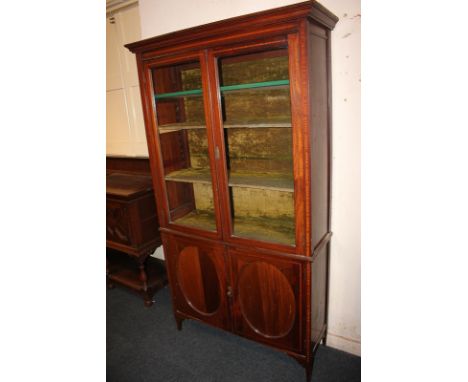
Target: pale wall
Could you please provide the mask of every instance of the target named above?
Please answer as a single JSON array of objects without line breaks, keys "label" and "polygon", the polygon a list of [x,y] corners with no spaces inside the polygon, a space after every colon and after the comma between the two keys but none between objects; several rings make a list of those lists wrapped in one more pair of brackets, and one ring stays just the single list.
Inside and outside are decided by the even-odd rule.
[{"label": "pale wall", "polygon": [[[333,177],[332,200],[332,241],[330,279],[329,335],[327,340],[329,345],[355,354],[360,354],[361,323],[360,314],[360,0],[324,0],[320,2],[340,18],[332,34],[333,119]],[[140,0],[140,10],[142,39],[198,25],[244,14],[296,3],[299,1],[275,0]]]},{"label": "pale wall", "polygon": [[134,54],[124,47],[125,44],[141,39],[140,21],[138,5],[130,0],[130,5],[125,6],[120,5],[117,11],[109,12],[106,16],[106,129],[106,155],[122,155],[131,157],[148,155],[138,76],[135,58]]}]

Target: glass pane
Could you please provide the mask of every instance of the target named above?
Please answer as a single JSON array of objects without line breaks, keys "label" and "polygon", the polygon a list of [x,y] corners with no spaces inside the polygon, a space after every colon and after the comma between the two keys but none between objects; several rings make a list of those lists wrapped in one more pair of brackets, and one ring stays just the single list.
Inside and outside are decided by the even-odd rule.
[{"label": "glass pane", "polygon": [[233,235],[253,239],[290,245],[295,245],[294,196],[291,115],[289,82],[288,57],[286,48],[250,54],[218,58],[218,66],[222,106],[224,132],[229,180],[229,187],[233,228]]},{"label": "glass pane", "polygon": [[200,66],[199,62],[193,62],[162,67],[153,69],[153,85],[155,92],[156,113],[160,138],[171,221],[178,224],[214,231],[216,227],[213,196],[205,119]]}]

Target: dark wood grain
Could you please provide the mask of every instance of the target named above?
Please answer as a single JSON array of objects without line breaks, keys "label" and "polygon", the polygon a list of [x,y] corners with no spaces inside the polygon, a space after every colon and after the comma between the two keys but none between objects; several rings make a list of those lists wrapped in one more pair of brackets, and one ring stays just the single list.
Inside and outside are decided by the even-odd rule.
[{"label": "dark wood grain", "polygon": [[151,176],[147,175],[132,175],[114,172],[110,174],[106,177],[106,191],[107,195],[116,198],[120,198],[124,199],[135,198],[152,190],[152,185]]},{"label": "dark wood grain", "polygon": [[283,259],[272,256],[266,256],[251,250],[230,249],[228,253],[231,264],[233,292],[233,316],[235,331],[239,334],[280,348],[298,352],[302,351],[301,335],[303,320],[301,315],[302,295],[303,291],[302,284],[302,262]]},{"label": "dark wood grain", "polygon": [[150,165],[148,157],[137,157],[115,156],[106,156],[106,173],[110,174],[114,172],[123,173],[138,174],[151,175]]},{"label": "dark wood grain", "polygon": [[175,314],[179,319],[188,317],[198,319],[217,327],[229,329],[227,288],[225,264],[223,247],[219,244],[213,244],[201,239],[188,239],[179,235],[169,235],[162,233],[165,245],[167,267],[172,288],[173,297],[175,302]]},{"label": "dark wood grain", "polygon": [[[152,177],[167,262],[168,275],[172,293],[174,314],[179,330],[184,319],[195,319],[265,344],[293,356],[306,370],[306,378],[310,380],[315,350],[326,334],[328,259],[330,240],[331,112],[330,31],[339,19],[313,0],[302,3],[221,21],[160,36],[126,45],[136,55]],[[229,124],[225,114],[234,115],[255,108],[251,115],[260,118],[262,114],[274,115],[287,104],[282,101],[274,110],[262,107],[262,101],[249,94],[243,99],[239,92],[226,107],[226,97],[219,90],[224,81],[235,83],[236,73],[231,69],[246,71],[244,79],[263,80],[263,74],[252,64],[245,61],[245,55],[261,60],[276,59],[287,51],[290,105],[291,156],[282,158],[271,137],[263,143],[275,149],[268,164],[256,163],[254,167],[231,159],[229,149],[254,159],[262,142],[254,132],[237,135],[235,131],[225,133],[223,124]],[[231,167],[254,170],[280,167],[285,173],[292,159],[293,207],[295,240],[291,243],[277,242],[253,235],[236,234],[234,198],[229,182]],[[209,185],[210,174],[215,230],[178,224],[176,219],[188,217],[201,201],[191,179],[164,180],[167,172],[194,167],[194,160],[202,164],[203,182]],[[200,67],[202,103],[196,104],[185,98],[155,101],[154,93],[180,91],[184,68]],[[167,124],[193,124],[190,118],[197,122],[206,134],[190,132],[186,129],[172,132],[159,128]],[[207,154],[203,162],[195,156],[203,152]],[[244,141],[253,146],[244,150]],[[248,120],[248,115],[240,115],[242,121]],[[277,93],[269,92],[268,97],[274,97]],[[196,140],[200,146],[190,147]]]},{"label": "dark wood grain", "polygon": [[[167,283],[164,265],[147,258],[161,243],[156,207],[152,187],[151,177],[141,173],[141,164],[129,165],[129,160],[112,162],[113,169],[106,179],[107,186],[106,201],[106,236],[107,258],[107,275],[108,285],[112,287],[116,283],[127,287],[138,292],[143,296],[146,306],[151,306],[153,297],[157,290]],[[123,173],[117,171],[121,163],[127,172]],[[136,168],[137,173],[132,173],[127,170]]]}]

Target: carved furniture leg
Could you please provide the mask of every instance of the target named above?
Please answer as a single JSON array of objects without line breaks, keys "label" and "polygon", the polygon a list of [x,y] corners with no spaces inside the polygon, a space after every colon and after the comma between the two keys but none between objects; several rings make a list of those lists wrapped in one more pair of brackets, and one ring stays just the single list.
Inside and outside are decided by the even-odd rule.
[{"label": "carved furniture leg", "polygon": [[315,357],[311,357],[313,358],[305,365],[306,375],[306,382],[311,382],[312,373],[314,361]]},{"label": "carved furniture leg", "polygon": [[176,316],[175,318],[177,326],[177,330],[180,331],[182,330],[182,323],[184,319],[180,318]]},{"label": "carved furniture leg", "polygon": [[106,280],[108,289],[113,289],[114,287],[114,285],[110,279],[109,261],[106,257]]},{"label": "carved furniture leg", "polygon": [[147,281],[148,278],[146,272],[145,266],[146,260],[146,255],[145,257],[140,259],[139,262],[139,278],[142,283],[143,294],[144,298],[144,303],[146,307],[150,307],[153,303],[152,297],[150,291],[148,290]]}]

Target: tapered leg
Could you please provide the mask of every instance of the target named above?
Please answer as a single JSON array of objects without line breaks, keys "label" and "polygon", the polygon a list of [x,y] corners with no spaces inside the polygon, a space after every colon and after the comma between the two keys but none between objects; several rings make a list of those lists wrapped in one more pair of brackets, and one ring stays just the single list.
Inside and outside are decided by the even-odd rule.
[{"label": "tapered leg", "polygon": [[306,382],[311,382],[313,368],[314,360],[315,357],[312,357],[310,361],[305,365],[306,375]]},{"label": "tapered leg", "polygon": [[176,322],[177,326],[177,330],[180,331],[182,330],[182,325],[183,319],[179,318],[180,317],[175,317]]},{"label": "tapered leg", "polygon": [[140,273],[139,274],[139,278],[142,283],[143,290],[146,292],[147,290],[147,276],[145,268],[145,264],[144,262],[139,264],[139,269]]},{"label": "tapered leg", "polygon": [[150,307],[152,306],[154,301],[153,301],[151,297],[147,298],[149,297],[145,296],[144,304],[146,307]]},{"label": "tapered leg", "polygon": [[110,275],[109,265],[109,261],[106,257],[106,280],[108,289],[113,289],[115,285],[112,282],[109,277]]},{"label": "tapered leg", "polygon": [[306,368],[306,382],[311,382],[312,371],[312,367],[308,366]]},{"label": "tapered leg", "polygon": [[294,359],[304,368],[306,375],[306,382],[311,382],[311,379],[314,361],[314,356],[312,355],[308,358],[296,357],[290,354],[290,356]]},{"label": "tapered leg", "polygon": [[149,307],[153,305],[152,293],[151,292],[148,288],[147,282],[148,278],[145,265],[146,265],[146,257],[142,258],[140,258],[139,263],[139,278],[142,284],[143,293],[144,299],[144,306]]}]

